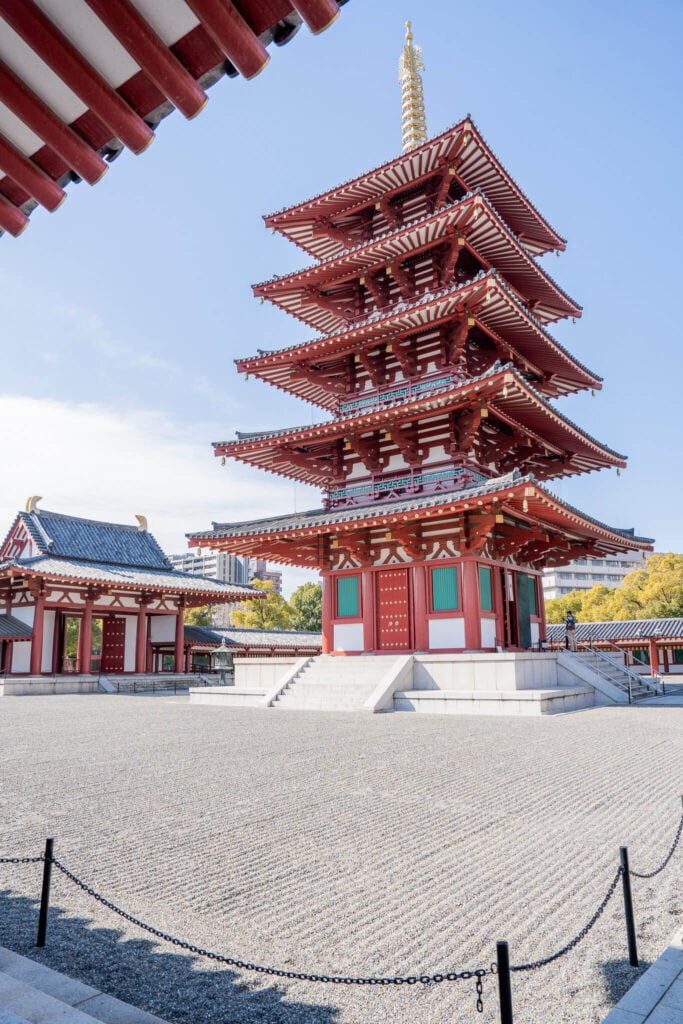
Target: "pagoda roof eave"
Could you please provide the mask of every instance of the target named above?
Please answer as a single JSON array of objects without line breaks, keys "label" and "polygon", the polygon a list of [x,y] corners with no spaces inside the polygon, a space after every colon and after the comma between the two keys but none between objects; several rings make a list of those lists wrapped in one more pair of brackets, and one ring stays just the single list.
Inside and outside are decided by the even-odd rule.
[{"label": "pagoda roof eave", "polygon": [[[347,277],[365,273],[371,267],[391,263],[393,259],[409,256],[414,250],[436,245],[444,241],[444,230],[449,227],[454,231],[463,221],[466,243],[474,253],[495,266],[503,259],[506,265],[497,269],[507,277],[521,277],[518,289],[537,298],[539,306],[536,318],[546,323],[568,316],[581,317],[582,308],[533,258],[511,231],[481,191],[477,189],[458,200],[384,234],[312,265],[253,285],[254,296],[265,298],[312,326],[324,329],[335,319],[332,314],[316,305],[314,299],[307,302],[301,297],[302,290],[314,283],[332,283],[339,274]],[[507,254],[507,258],[500,256],[501,244]],[[345,321],[341,313],[337,319],[338,326]],[[426,241],[426,246],[419,243],[422,236]]]},{"label": "pagoda roof eave", "polygon": [[[505,341],[507,332],[514,330],[514,335],[531,334],[541,346],[548,346],[568,369],[567,378],[578,383],[574,390],[600,387],[603,379],[579,361],[550,334],[522,304],[518,297],[496,271],[492,270],[478,275],[470,281],[457,286],[449,285],[437,291],[422,294],[412,303],[400,303],[383,314],[372,314],[359,323],[330,335],[320,335],[303,343],[234,360],[238,371],[261,376],[265,370],[284,366],[305,358],[327,358],[353,351],[364,345],[370,347],[392,339],[395,334],[416,332],[436,326],[460,312],[472,313],[487,327],[492,327]],[[333,402],[318,402],[302,394],[308,400],[332,408]],[[509,343],[516,348],[518,343],[513,340]]]},{"label": "pagoda roof eave", "polygon": [[[464,382],[448,382],[441,388],[435,388],[423,397],[333,419],[313,425],[252,433],[239,433],[235,441],[213,442],[215,455],[236,458],[280,475],[324,486],[325,474],[314,470],[315,454],[311,455],[310,469],[300,465],[274,468],[272,464],[273,449],[282,450],[283,446],[322,445],[353,434],[360,435],[385,428],[400,419],[430,417],[464,405],[469,400],[489,404],[493,415],[512,426],[527,430],[541,437],[549,447],[562,447],[570,437],[580,444],[587,470],[611,466],[621,468],[626,466],[626,457],[602,444],[556,410],[510,365],[495,365],[490,371]],[[539,422],[533,420],[534,411]]]},{"label": "pagoda roof eave", "polygon": [[[487,174],[498,182],[496,207],[519,236],[524,238],[525,244],[537,255],[554,249],[565,250],[566,242],[545,219],[518,186],[489,147],[469,113],[465,118],[423,144],[350,180],[294,206],[287,207],[264,217],[265,224],[289,236],[300,247],[317,256],[315,249],[308,247],[302,239],[289,234],[287,229],[291,223],[328,215],[340,215],[364,202],[370,203],[398,185],[408,186],[435,173],[441,165],[447,164],[461,137],[470,136],[461,151],[458,172],[469,189],[477,187]],[[488,191],[492,196],[493,189],[490,184]]]},{"label": "pagoda roof eave", "polygon": [[[637,536],[632,529],[613,528],[591,517],[565,502],[544,487],[530,474],[524,476],[516,472],[488,481],[484,484],[451,492],[418,496],[367,506],[328,510],[320,509],[237,523],[214,523],[211,530],[187,534],[190,547],[202,545],[224,550],[236,549],[268,551],[268,546],[277,542],[277,561],[286,564],[309,564],[313,559],[312,551],[320,538],[334,532],[341,534],[378,525],[384,528],[419,520],[428,516],[432,523],[442,517],[465,512],[478,512],[496,500],[500,508],[520,519],[543,524],[552,529],[562,529],[575,539],[588,538],[595,542],[600,551],[652,550],[654,542],[651,538]],[[302,541],[310,545],[311,556],[301,557]],[[288,554],[286,548],[289,541],[300,546]]]}]

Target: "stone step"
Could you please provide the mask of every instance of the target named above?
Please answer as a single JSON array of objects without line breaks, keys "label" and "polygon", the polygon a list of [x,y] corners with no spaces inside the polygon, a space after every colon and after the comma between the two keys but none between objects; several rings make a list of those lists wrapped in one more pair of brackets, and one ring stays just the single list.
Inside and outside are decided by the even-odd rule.
[{"label": "stone step", "polygon": [[159,1017],[102,993],[93,987],[70,978],[45,966],[0,946],[0,1024],[166,1024]]}]

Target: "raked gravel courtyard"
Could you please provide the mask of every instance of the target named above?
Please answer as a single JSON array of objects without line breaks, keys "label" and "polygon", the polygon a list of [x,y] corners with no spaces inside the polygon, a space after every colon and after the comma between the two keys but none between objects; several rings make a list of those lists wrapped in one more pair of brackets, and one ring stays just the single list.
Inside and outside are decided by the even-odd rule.
[{"label": "raked gravel courtyard", "polygon": [[[56,836],[55,853],[68,867],[111,900],[157,927],[219,952],[272,966],[341,975],[429,974],[489,965],[498,939],[508,939],[513,964],[543,957],[565,943],[589,919],[618,868],[618,847],[627,843],[635,870],[646,871],[662,861],[680,817],[683,786],[683,708],[613,708],[540,719],[289,712],[191,706],[186,697],[58,696],[0,700],[0,855],[41,853],[46,834]],[[476,1014],[473,982],[394,988],[361,988],[281,981],[226,969],[150,938],[107,911],[56,873],[47,948],[33,948],[41,867],[0,865],[0,943],[179,1024],[400,1024],[448,1024],[497,1021],[496,979],[484,979],[484,1014]],[[512,976],[516,1024],[585,1024],[599,1021],[639,975],[628,967],[620,889],[595,928],[575,951],[544,969]],[[657,957],[683,916],[683,843],[667,869],[651,882],[634,880],[640,954],[646,964]]]}]

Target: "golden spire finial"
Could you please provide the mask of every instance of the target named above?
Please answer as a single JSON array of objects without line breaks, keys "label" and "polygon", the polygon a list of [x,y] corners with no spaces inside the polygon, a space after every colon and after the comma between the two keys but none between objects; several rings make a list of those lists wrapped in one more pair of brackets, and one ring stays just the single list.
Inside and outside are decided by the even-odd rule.
[{"label": "golden spire finial", "polygon": [[399,62],[399,79],[402,89],[402,137],[403,151],[407,152],[426,141],[427,135],[426,117],[422,82],[420,71],[424,70],[421,47],[413,44],[413,39],[411,22],[407,20],[405,43]]}]

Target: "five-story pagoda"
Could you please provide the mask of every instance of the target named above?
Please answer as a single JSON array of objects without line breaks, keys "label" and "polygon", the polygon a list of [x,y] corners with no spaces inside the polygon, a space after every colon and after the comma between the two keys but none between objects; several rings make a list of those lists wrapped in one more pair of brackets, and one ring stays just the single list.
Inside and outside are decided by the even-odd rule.
[{"label": "five-story pagoda", "polygon": [[469,116],[439,136],[426,141],[419,52],[408,29],[402,60],[404,152],[400,157],[304,203],[265,218],[266,225],[288,237],[315,259],[314,265],[255,286],[254,291],[321,333],[297,346],[236,361],[239,369],[319,406],[332,416],[314,425],[238,435],[237,440],[214,444],[215,452],[324,489],[323,508],[245,523],[215,523],[212,531],[190,535],[190,543],[321,571],[323,582],[323,649],[328,652],[453,651],[527,648],[545,638],[541,568],[632,549],[650,549],[650,541],[600,523],[559,500],[543,485],[549,480],[625,464],[625,459],[565,418],[550,401],[568,393],[601,387],[601,380],[550,336],[547,325],[582,311],[542,268],[535,258],[566,245],[525,196],[488,147]]}]

